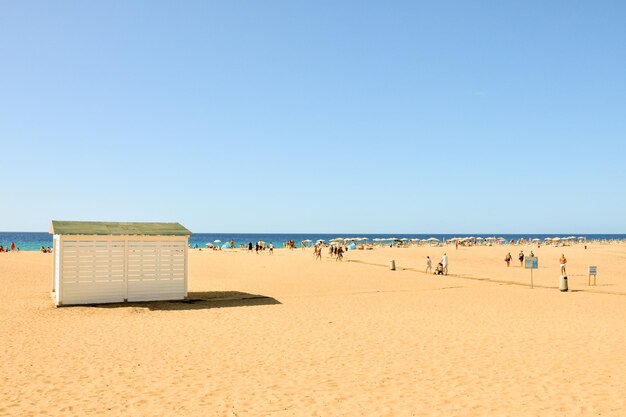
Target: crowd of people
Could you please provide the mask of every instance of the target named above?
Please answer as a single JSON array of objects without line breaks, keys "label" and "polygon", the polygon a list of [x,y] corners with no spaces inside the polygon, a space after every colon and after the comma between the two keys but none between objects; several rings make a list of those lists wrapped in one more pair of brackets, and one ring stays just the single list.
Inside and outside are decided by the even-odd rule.
[{"label": "crowd of people", "polygon": [[[319,242],[313,246],[315,260],[322,260],[322,252],[324,247],[328,248],[328,256],[336,261],[343,261],[344,254],[349,248],[343,245],[325,244]],[[433,270],[433,261],[428,255],[426,258],[426,266],[425,273],[439,275],[448,275],[449,263],[447,253],[444,253],[441,259]],[[248,242],[247,249],[249,253],[255,252],[257,254],[266,251],[272,256],[274,248],[272,242],[265,244],[265,242],[260,241],[255,244]],[[563,253],[559,261],[561,269],[561,273],[565,276],[567,260]],[[518,259],[521,267],[524,267],[524,262],[526,256],[523,250],[519,250]],[[293,249],[296,247],[292,239],[282,243],[284,248]],[[504,260],[508,268],[513,258],[509,251],[505,256]],[[50,248],[45,249],[42,245],[41,252],[51,252]],[[530,250],[529,257],[534,257],[534,252]],[[245,249],[245,245],[240,245],[240,248]],[[0,245],[0,253],[4,250]],[[7,247],[4,251],[9,251]],[[12,242],[12,251],[14,246]]]},{"label": "crowd of people", "polygon": [[[343,261],[343,257],[347,249],[340,245],[328,245],[328,253],[330,257],[335,259],[335,261]],[[314,247],[314,256],[316,260],[322,260],[322,256],[323,244],[316,244]]]},{"label": "crowd of people", "polygon": [[448,258],[446,253],[444,253],[441,260],[437,265],[436,269],[433,272],[432,265],[432,260],[429,255],[426,258],[426,268],[425,273],[433,273],[436,275],[448,275]]},{"label": "crowd of people", "polygon": [[[564,254],[561,254],[559,261],[561,274],[566,277],[566,268],[567,260]],[[524,261],[526,257],[523,250],[521,250],[518,255],[518,259],[520,263],[520,267],[524,267]],[[509,251],[505,256],[504,261],[509,268],[512,259],[512,255]],[[534,251],[530,251],[529,258],[535,257]]]},{"label": "crowd of people", "polygon": [[8,244],[6,247],[2,245],[0,245],[0,252],[3,252],[18,251],[20,250],[18,246],[17,248],[14,242],[11,242],[9,246]]},{"label": "crowd of people", "polygon": [[274,246],[272,242],[271,242],[267,245],[266,246],[265,242],[259,241],[260,242],[256,242],[253,246],[252,242],[248,242],[247,248],[249,253],[252,253],[253,249],[256,254],[260,252],[267,250],[270,255],[272,255],[273,254]]}]

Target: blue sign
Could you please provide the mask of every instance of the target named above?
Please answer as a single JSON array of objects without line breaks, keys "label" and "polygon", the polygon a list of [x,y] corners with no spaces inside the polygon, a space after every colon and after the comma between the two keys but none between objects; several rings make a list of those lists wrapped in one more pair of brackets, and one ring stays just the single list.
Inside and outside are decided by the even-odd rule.
[{"label": "blue sign", "polygon": [[525,260],[525,268],[528,269],[537,269],[538,267],[538,258],[536,257],[526,257]]}]

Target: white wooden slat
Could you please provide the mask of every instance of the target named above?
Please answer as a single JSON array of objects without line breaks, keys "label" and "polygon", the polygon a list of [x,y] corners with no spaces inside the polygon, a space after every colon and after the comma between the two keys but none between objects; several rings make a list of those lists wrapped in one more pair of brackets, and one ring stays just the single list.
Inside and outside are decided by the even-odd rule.
[{"label": "white wooden slat", "polygon": [[186,260],[187,237],[165,237],[131,236],[121,239],[108,236],[91,236],[76,238],[63,238],[64,252],[59,266],[63,271],[63,286],[68,298],[61,300],[65,304],[88,304],[101,302],[140,301],[176,299],[182,299],[187,295]]}]

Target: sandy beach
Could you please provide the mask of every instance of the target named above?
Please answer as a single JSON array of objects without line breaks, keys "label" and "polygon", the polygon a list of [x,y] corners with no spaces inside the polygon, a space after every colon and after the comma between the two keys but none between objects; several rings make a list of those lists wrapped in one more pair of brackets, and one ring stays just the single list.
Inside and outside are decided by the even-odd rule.
[{"label": "sandy beach", "polygon": [[[344,262],[337,262],[324,253],[323,261],[315,261],[312,250],[276,250],[273,255],[231,251],[189,251],[189,301],[55,308],[50,299],[51,255],[32,252],[0,254],[0,383],[0,416],[8,416],[386,416],[624,416],[626,408],[626,244],[564,247],[522,247],[526,255],[531,249],[539,258],[539,269],[534,272],[534,290],[529,288],[531,274],[517,263],[518,246],[384,248],[346,253]],[[426,254],[437,262],[447,251],[450,275],[443,277],[424,273]],[[558,291],[559,254],[567,254],[570,292]],[[587,266],[598,265],[598,286],[587,286]],[[508,269],[503,258],[509,250],[514,260]],[[398,263],[396,272],[387,268],[392,258]]]}]

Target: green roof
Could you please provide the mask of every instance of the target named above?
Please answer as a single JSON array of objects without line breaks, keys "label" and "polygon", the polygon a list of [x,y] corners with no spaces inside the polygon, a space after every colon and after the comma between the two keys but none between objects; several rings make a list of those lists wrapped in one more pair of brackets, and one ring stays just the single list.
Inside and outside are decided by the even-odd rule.
[{"label": "green roof", "polygon": [[190,231],[178,223],[127,222],[101,222],[79,221],[63,221],[53,220],[50,232],[51,234],[66,235],[139,235],[162,236],[187,236],[192,234]]}]

